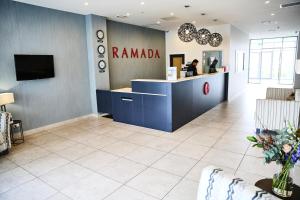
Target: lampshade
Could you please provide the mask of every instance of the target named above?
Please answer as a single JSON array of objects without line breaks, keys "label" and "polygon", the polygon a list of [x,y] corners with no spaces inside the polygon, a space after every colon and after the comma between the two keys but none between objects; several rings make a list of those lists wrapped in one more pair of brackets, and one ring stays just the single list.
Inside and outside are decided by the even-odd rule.
[{"label": "lampshade", "polygon": [[0,96],[0,105],[4,105],[12,103],[14,103],[14,97],[13,93],[1,93]]}]

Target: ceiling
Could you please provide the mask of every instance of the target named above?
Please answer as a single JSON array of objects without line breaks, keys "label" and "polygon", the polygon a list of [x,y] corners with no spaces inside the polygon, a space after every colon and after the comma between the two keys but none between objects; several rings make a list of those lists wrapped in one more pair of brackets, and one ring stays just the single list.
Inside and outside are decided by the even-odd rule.
[{"label": "ceiling", "polygon": [[[280,3],[285,3],[294,2],[300,0],[271,0],[267,5],[264,0],[176,0],[50,0],[17,0],[17,1],[40,6],[50,8],[77,13],[85,15],[90,14],[94,14],[106,17],[110,19],[136,25],[145,26],[165,31],[177,29],[182,23],[189,22],[194,22],[197,27],[201,27],[222,24],[231,24],[250,34],[260,34],[265,33],[276,34],[280,33],[291,34],[295,34],[295,31],[300,31],[300,6],[280,9]],[[160,18],[171,18],[176,18],[168,21]],[[185,8],[184,5],[190,5],[190,8]],[[205,13],[204,17],[201,13]],[[121,18],[116,17],[121,15]]]}]

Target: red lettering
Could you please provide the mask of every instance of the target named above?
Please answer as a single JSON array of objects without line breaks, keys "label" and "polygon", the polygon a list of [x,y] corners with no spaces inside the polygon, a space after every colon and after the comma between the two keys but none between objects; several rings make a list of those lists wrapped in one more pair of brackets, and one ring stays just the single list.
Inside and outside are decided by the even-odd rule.
[{"label": "red lettering", "polygon": [[148,58],[153,58],[153,50],[152,49],[148,49]]},{"label": "red lettering", "polygon": [[142,49],[141,58],[143,57],[146,58],[146,54],[144,49]]},{"label": "red lettering", "polygon": [[138,58],[139,57],[138,54],[138,49],[135,49],[135,52],[133,48],[131,48],[131,58]]},{"label": "red lettering", "polygon": [[156,48],[155,57],[156,58],[160,58],[159,52]]},{"label": "red lettering", "polygon": [[118,48],[116,47],[112,47],[113,54],[113,58],[119,58],[118,53]]},{"label": "red lettering", "polygon": [[126,48],[123,48],[122,55],[122,57],[123,59],[125,54],[126,58],[128,58],[128,56]]}]

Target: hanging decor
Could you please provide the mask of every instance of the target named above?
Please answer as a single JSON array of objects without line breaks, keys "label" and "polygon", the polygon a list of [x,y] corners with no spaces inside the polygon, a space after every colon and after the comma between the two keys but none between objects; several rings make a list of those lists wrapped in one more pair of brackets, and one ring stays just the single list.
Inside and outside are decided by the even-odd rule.
[{"label": "hanging decor", "polygon": [[184,23],[186,24],[182,24],[178,30],[178,35],[181,41],[182,40],[184,42],[191,42],[195,37],[197,33],[197,29],[196,28],[193,24],[189,23]]},{"label": "hanging decor", "polygon": [[209,41],[209,44],[213,47],[217,47],[221,44],[223,39],[221,35],[218,33],[212,33],[210,36],[208,43]]},{"label": "hanging decor", "polygon": [[205,45],[209,42],[210,36],[210,31],[204,28],[200,29],[197,33],[196,38],[195,38],[198,44],[199,43],[201,45]]}]

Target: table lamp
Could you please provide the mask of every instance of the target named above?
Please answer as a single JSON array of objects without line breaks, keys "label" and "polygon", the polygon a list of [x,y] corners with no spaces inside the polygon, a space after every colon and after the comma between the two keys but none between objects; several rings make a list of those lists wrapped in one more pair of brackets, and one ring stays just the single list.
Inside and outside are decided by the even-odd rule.
[{"label": "table lamp", "polygon": [[1,93],[0,96],[0,103],[1,111],[2,111],[6,112],[6,105],[9,104],[14,103],[14,97],[13,93]]}]

